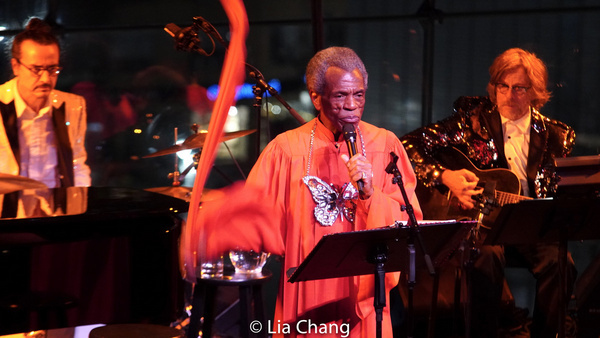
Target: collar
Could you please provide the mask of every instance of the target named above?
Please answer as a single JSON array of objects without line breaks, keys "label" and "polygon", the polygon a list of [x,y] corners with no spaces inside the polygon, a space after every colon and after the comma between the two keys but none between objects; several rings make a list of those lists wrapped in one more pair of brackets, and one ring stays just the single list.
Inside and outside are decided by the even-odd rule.
[{"label": "collar", "polygon": [[506,125],[509,123],[517,127],[517,128],[521,134],[527,134],[530,129],[531,125],[531,109],[530,107],[530,112],[517,120],[510,120],[501,115],[500,114],[502,124],[505,130],[506,130]]},{"label": "collar", "polygon": [[[17,87],[17,83],[16,79],[13,83],[13,88],[15,107],[17,118],[21,118],[27,112],[26,118],[32,118],[37,115],[25,102],[20,95]],[[50,100],[51,92],[46,103],[40,110],[39,115],[43,115],[51,111],[50,106]]]},{"label": "collar", "polygon": [[320,134],[322,134],[328,141],[333,142],[338,142],[338,140],[342,135],[342,133],[335,133],[328,129],[322,122],[319,115],[318,117],[317,115],[317,121],[318,119],[316,131]]}]

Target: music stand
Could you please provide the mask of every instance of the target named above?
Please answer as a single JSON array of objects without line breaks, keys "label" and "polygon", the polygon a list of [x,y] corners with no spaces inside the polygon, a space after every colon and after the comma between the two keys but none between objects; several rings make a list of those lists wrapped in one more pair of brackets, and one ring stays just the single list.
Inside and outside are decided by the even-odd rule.
[{"label": "music stand", "polygon": [[491,245],[501,244],[512,245],[559,242],[558,258],[559,264],[559,272],[563,275],[559,282],[559,301],[561,305],[559,311],[559,337],[565,337],[565,319],[567,306],[566,283],[567,245],[569,240],[583,240],[600,239],[600,229],[597,225],[600,214],[600,198],[573,198],[563,197],[565,198],[525,200],[515,204],[504,205],[500,211],[484,243]]},{"label": "music stand", "polygon": [[[398,222],[394,225],[383,228],[330,234],[322,237],[306,258],[287,280],[292,283],[303,281],[374,274],[375,278],[374,305],[377,315],[377,337],[381,336],[381,312],[385,304],[385,285],[384,278],[385,272],[408,271],[409,259],[407,255],[407,241],[410,234],[410,228]],[[419,223],[421,234],[429,252],[433,254],[433,263],[436,268],[442,266],[467,235],[476,222],[470,221],[455,221],[432,221]],[[422,267],[426,264],[420,259],[417,267]],[[409,307],[409,313],[413,312]]]}]

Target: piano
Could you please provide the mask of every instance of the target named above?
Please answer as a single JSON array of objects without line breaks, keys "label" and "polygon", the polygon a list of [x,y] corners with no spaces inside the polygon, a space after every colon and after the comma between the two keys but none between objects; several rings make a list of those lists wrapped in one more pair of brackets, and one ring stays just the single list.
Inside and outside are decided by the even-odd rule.
[{"label": "piano", "polygon": [[178,243],[181,223],[185,218],[189,204],[184,200],[148,191],[124,188],[98,187],[72,187],[68,188],[24,190],[0,194],[0,206],[2,214],[0,221],[0,335],[33,330],[57,328],[64,324],[52,319],[42,322],[37,314],[27,308],[21,312],[13,310],[23,302],[34,302],[36,295],[67,295],[75,300],[74,305],[67,309],[67,326],[75,326],[102,323],[132,323],[141,322],[167,325],[179,317],[184,308],[183,283],[179,270]]}]

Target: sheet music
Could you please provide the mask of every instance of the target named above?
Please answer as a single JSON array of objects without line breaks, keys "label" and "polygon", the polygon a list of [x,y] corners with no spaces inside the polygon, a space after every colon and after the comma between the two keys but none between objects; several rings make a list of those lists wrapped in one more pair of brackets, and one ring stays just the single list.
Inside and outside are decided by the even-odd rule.
[{"label": "sheet music", "polygon": [[[453,224],[457,222],[458,221],[453,219],[451,220],[426,220],[418,221],[418,225],[432,225],[449,224]],[[404,227],[408,226],[408,221],[396,221],[395,224],[389,226],[400,226]]]}]

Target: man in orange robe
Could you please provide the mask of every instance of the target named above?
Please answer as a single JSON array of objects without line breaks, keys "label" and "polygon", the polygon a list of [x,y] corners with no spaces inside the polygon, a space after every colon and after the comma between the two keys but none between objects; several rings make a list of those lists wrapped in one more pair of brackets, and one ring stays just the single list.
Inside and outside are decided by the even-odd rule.
[{"label": "man in orange robe", "polygon": [[[253,196],[246,190],[245,201],[231,195],[213,214],[220,214],[218,224],[214,224],[216,218],[208,216],[210,209],[208,202],[201,210],[203,222],[212,222],[219,231],[213,232],[208,238],[209,251],[217,251],[237,246],[283,255],[283,271],[299,266],[323,236],[327,234],[368,229],[392,225],[395,221],[408,220],[408,215],[400,209],[405,204],[400,189],[385,170],[391,159],[390,151],[398,155],[397,165],[402,175],[408,197],[418,219],[423,218],[414,191],[416,179],[406,152],[398,139],[392,132],[361,121],[369,76],[360,58],[350,48],[332,47],[321,51],[312,58],[307,68],[307,86],[318,116],[302,126],[279,135],[265,148],[248,177],[245,187],[259,190],[264,196]],[[283,272],[277,300],[275,317],[269,328],[273,336],[358,337],[374,337],[376,332],[376,319],[373,305],[374,279],[373,275],[288,283]],[[352,124],[356,131],[356,154],[350,158],[342,133],[344,124]],[[388,306],[384,308],[382,329],[384,338],[393,336]],[[386,273],[386,298],[390,289],[398,283],[399,273]],[[227,211],[239,209],[240,205],[247,205],[246,211]],[[252,204],[264,204],[265,208],[251,208]]]}]

